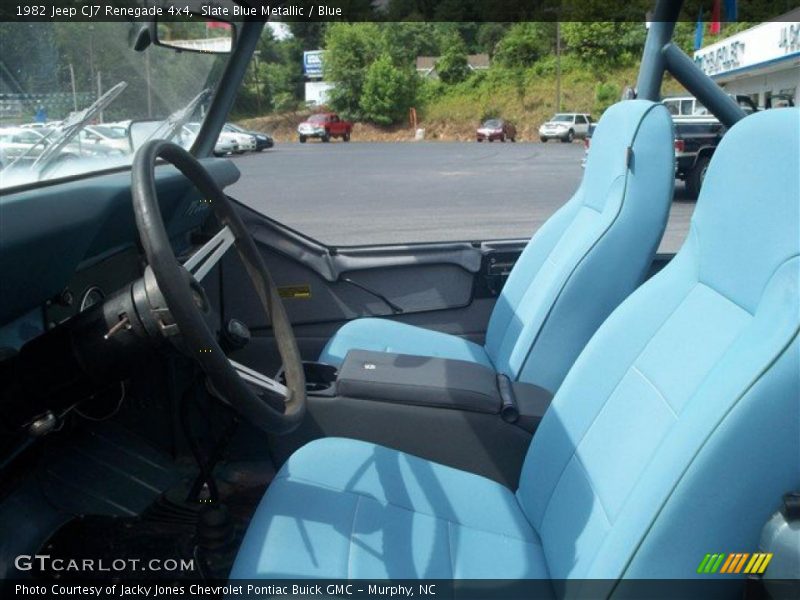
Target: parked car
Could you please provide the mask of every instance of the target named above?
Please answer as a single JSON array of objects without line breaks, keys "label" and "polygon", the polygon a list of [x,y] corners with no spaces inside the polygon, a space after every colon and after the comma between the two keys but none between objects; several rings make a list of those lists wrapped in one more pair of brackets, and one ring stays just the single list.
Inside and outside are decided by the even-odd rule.
[{"label": "parked car", "polygon": [[[668,109],[673,118],[678,117],[688,117],[713,118],[708,109],[699,101],[694,96],[675,96],[663,98],[662,102]],[[730,97],[743,109],[745,113],[750,114],[757,111],[758,109],[749,96],[741,94],[729,94]]]},{"label": "parked car", "polygon": [[35,129],[42,128],[52,128],[60,126],[63,122],[59,120],[55,120],[51,121],[26,123],[18,126],[21,128],[26,129],[31,128]]},{"label": "parked car", "polygon": [[512,142],[516,141],[517,132],[514,124],[504,119],[489,119],[482,124],[476,131],[476,138],[477,142],[481,142],[485,140],[492,142],[496,140],[504,142],[508,139]]},{"label": "parked car", "polygon": [[[218,137],[212,154],[219,157],[229,154],[240,154],[246,151],[240,148],[240,139],[239,135],[222,131]],[[180,140],[180,144],[186,148],[191,147],[200,130],[200,124],[195,122],[191,122],[184,125]],[[246,148],[253,149],[255,143],[251,140],[247,140],[248,144],[252,144],[253,148]]]},{"label": "parked car", "polygon": [[673,117],[675,136],[676,178],[685,181],[687,193],[695,199],[698,195],[711,159],[726,130],[722,124],[714,117]]},{"label": "parked car", "polygon": [[42,141],[44,137],[40,128],[31,128],[14,127],[0,129],[0,147],[7,162],[10,162],[28,153],[33,159],[46,147]]},{"label": "parked car", "polygon": [[588,156],[589,150],[591,143],[591,139],[596,127],[596,123],[591,123],[584,139],[584,154],[581,160],[581,167],[585,168],[586,163]]},{"label": "parked car", "polygon": [[572,142],[576,138],[585,138],[589,130],[589,126],[592,122],[591,116],[586,113],[557,113],[551,119],[540,126],[539,131],[540,140],[545,143],[550,139],[559,139],[563,142],[568,143]]},{"label": "parked car", "polygon": [[255,139],[255,151],[261,151],[274,147],[274,141],[272,137],[264,133],[252,130],[246,130],[239,126],[228,122],[223,128],[224,131],[231,133],[235,133],[249,135]]},{"label": "parked car", "polygon": [[255,151],[257,147],[255,137],[249,134],[223,130],[220,134],[219,138],[222,140],[226,139],[231,141],[236,145],[237,149],[234,153],[241,154],[250,151]]},{"label": "parked car", "polygon": [[350,141],[353,125],[351,122],[342,119],[335,113],[318,113],[313,115],[299,125],[297,130],[299,142],[304,143],[310,138],[317,138],[324,142],[329,142],[332,138],[339,137],[346,142]]},{"label": "parked car", "polygon": [[[0,129],[0,142],[6,162],[10,163],[19,158],[26,162],[32,162],[40,156],[59,132],[49,127],[26,128],[15,127]],[[60,160],[79,157],[92,157],[119,156],[128,152],[130,150],[124,150],[116,145],[110,145],[103,140],[84,136],[85,131],[81,131],[78,135],[61,149],[59,156]],[[124,147],[128,148],[126,138]]]},{"label": "parked car", "polygon": [[103,124],[95,125],[87,126],[80,134],[81,141],[98,143],[102,143],[107,146],[116,148],[125,153],[131,152],[130,142],[127,129],[119,125]]},{"label": "parked car", "polygon": [[[714,117],[702,103],[692,96],[667,97],[662,101],[667,107],[673,118],[675,133],[676,178],[685,181],[688,195],[693,198],[698,197],[710,160],[726,131],[725,127]],[[758,110],[749,96],[728,94],[749,115]]]}]

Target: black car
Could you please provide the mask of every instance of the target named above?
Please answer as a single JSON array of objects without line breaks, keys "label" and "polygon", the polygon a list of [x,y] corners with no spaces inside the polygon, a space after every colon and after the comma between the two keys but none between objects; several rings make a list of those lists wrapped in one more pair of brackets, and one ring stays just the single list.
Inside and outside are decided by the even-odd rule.
[{"label": "black car", "polygon": [[256,140],[256,146],[255,150],[259,152],[274,147],[274,141],[272,137],[264,133],[252,130],[247,130],[235,124],[228,123],[222,128],[226,131],[251,135]]}]

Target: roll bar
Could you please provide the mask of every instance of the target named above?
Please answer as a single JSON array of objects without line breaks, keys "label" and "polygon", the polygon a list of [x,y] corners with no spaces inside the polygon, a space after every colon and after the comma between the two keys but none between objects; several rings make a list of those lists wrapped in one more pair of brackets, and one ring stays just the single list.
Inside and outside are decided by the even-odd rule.
[{"label": "roll bar", "polygon": [[672,43],[668,43],[662,48],[661,53],[664,58],[667,69],[687,90],[702,102],[704,106],[718,118],[726,127],[730,127],[746,115],[740,106],[702,71],[684,52]]},{"label": "roll bar", "polygon": [[659,102],[664,73],[668,71],[713,114],[728,128],[746,115],[743,110],[680,49],[671,42],[675,26],[684,0],[657,0],[645,45],[637,83],[637,97]]}]

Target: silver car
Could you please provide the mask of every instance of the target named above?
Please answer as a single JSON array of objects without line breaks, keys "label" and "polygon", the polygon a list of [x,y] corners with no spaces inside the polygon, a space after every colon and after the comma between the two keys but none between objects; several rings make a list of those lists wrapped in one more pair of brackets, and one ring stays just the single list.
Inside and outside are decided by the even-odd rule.
[{"label": "silver car", "polygon": [[589,131],[589,127],[592,122],[591,116],[586,113],[558,113],[539,127],[539,137],[542,142],[546,142],[550,139],[558,139],[565,143],[570,143],[577,138],[585,138]]}]

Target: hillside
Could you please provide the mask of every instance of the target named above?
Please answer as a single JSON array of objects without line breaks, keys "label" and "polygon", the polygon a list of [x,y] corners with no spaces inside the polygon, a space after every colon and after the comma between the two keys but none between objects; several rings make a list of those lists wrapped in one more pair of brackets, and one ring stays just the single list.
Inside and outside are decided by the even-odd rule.
[{"label": "hillside", "polygon": [[[423,105],[417,107],[419,127],[425,128],[425,140],[456,141],[468,141],[474,139],[475,128],[480,120],[494,116],[502,116],[517,125],[519,141],[538,141],[538,127],[555,112],[556,78],[554,73],[531,69],[512,81],[507,73],[489,72],[473,78],[461,84],[444,89],[436,84],[425,84]],[[619,99],[622,89],[636,81],[637,67],[629,67],[601,75],[578,67],[568,70],[562,74],[562,111],[589,112],[597,119],[605,108]],[[278,143],[296,140],[296,126],[309,115],[311,111],[293,111],[240,120],[243,127],[271,133]],[[357,122],[353,134],[353,141],[413,141],[414,133],[409,125],[383,127]],[[665,82],[665,93],[678,93],[682,89],[674,81]]]}]

